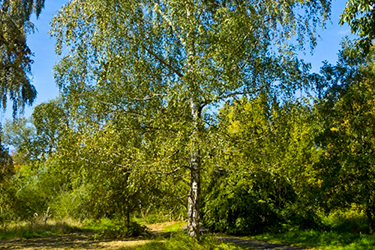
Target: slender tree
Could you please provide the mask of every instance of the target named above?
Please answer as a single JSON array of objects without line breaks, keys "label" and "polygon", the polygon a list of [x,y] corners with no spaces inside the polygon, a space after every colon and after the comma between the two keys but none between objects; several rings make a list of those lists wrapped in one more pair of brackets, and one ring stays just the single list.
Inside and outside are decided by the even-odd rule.
[{"label": "slender tree", "polygon": [[[322,24],[329,17],[330,1],[323,0],[301,1],[290,0],[277,1],[199,0],[195,1],[175,0],[135,0],[125,1],[73,0],[65,6],[54,19],[52,33],[57,39],[56,51],[62,57],[55,68],[56,80],[63,93],[74,101],[76,107],[83,111],[85,100],[95,106],[106,104],[108,112],[102,123],[118,114],[122,114],[132,121],[128,126],[142,131],[142,147],[154,145],[153,149],[148,148],[148,167],[153,168],[151,162],[164,162],[158,167],[165,168],[167,160],[176,158],[172,171],[189,172],[190,177],[188,201],[188,235],[199,237],[200,185],[202,167],[205,163],[207,128],[214,120],[211,115],[217,111],[215,106],[243,95],[253,96],[262,91],[286,93],[303,84],[300,80],[307,68],[294,58],[293,49],[287,41],[296,37],[298,47],[302,48],[306,40],[313,47],[316,43],[316,26]],[[103,94],[90,98],[88,93],[99,93]]]}]

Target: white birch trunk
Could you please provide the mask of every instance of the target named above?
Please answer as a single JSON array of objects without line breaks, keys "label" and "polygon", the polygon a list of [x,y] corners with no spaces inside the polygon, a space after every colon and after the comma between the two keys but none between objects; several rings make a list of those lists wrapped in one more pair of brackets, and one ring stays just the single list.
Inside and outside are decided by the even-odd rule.
[{"label": "white birch trunk", "polygon": [[200,218],[200,213],[199,215],[200,207],[200,203],[199,205],[200,197],[200,178],[201,158],[199,146],[199,133],[200,113],[199,108],[195,102],[194,103],[194,98],[191,98],[191,109],[194,126],[192,148],[190,162],[190,189],[188,201],[188,232],[189,236],[199,238],[200,234],[199,222]]},{"label": "white birch trunk", "polygon": [[[199,225],[200,215],[199,213],[200,209],[199,203],[200,199],[200,170],[201,166],[200,143],[200,133],[201,115],[200,104],[197,97],[199,94],[199,83],[195,83],[194,68],[195,60],[194,62],[195,50],[194,32],[193,29],[187,33],[186,39],[187,65],[187,70],[186,79],[189,87],[191,115],[193,123],[193,129],[191,139],[190,171],[190,190],[188,200],[188,232],[189,236],[199,239],[200,233]],[[188,20],[193,16],[187,4],[186,9],[187,18]]]}]

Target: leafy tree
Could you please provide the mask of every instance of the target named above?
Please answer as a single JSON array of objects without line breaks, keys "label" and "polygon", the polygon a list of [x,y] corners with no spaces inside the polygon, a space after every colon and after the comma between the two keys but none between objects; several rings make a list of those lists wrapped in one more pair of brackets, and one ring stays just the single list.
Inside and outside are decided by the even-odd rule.
[{"label": "leafy tree", "polygon": [[348,0],[345,7],[344,11],[340,17],[340,25],[347,23],[351,28],[351,32],[359,35],[360,39],[358,41],[359,46],[364,49],[364,53],[368,53],[372,45],[375,38],[375,10],[374,12],[375,4],[375,0]]},{"label": "leafy tree", "polygon": [[26,35],[33,31],[34,27],[30,20],[30,16],[34,13],[38,17],[44,5],[45,0],[2,0],[0,3],[0,75],[1,95],[1,100],[0,107],[5,110],[8,97],[13,103],[13,113],[17,112],[19,109],[23,109],[26,104],[31,104],[35,98],[37,93],[34,87],[30,82],[29,77],[32,61],[31,57],[32,53],[26,42]]},{"label": "leafy tree", "polygon": [[[7,216],[7,210],[9,210],[9,204],[12,200],[13,196],[11,192],[10,193],[11,183],[11,177],[14,175],[15,171],[13,164],[12,159],[9,154],[7,148],[5,148],[1,142],[1,135],[0,137],[0,224],[3,224]],[[1,127],[0,125],[0,135],[2,134]]]},{"label": "leafy tree", "polygon": [[4,124],[4,128],[3,139],[4,143],[10,146],[14,147],[15,151],[12,157],[14,162],[16,166],[20,166],[28,163],[34,160],[38,159],[39,152],[36,147],[35,143],[36,137],[36,133],[35,128],[25,117],[21,117],[12,121],[7,119]]},{"label": "leafy tree", "polygon": [[[66,122],[66,115],[63,111],[61,100],[57,99],[41,104],[36,107],[30,119],[22,117],[11,121],[7,120],[4,125],[4,140],[7,145],[14,147],[15,153],[11,156],[17,170],[12,179],[10,187],[7,191],[9,198],[6,205],[11,213],[20,218],[30,218],[34,212],[44,212],[48,206],[58,212],[55,205],[63,192],[67,191],[71,187],[70,176],[64,172],[60,172],[60,169],[54,160],[53,154],[57,146],[57,139],[64,134]],[[60,214],[55,213],[56,216]]]},{"label": "leafy tree", "polygon": [[69,109],[66,108],[62,99],[57,97],[55,100],[51,100],[47,102],[42,103],[35,107],[31,118],[36,130],[37,144],[39,145],[35,145],[40,149],[40,154],[44,153],[46,155],[41,157],[47,158],[56,148],[58,141],[64,134],[66,127],[69,127]]},{"label": "leafy tree", "polygon": [[375,231],[375,197],[374,174],[374,153],[375,146],[373,136],[374,132],[373,127],[375,116],[374,96],[373,92],[374,84],[374,55],[372,47],[368,57],[364,58],[354,50],[352,42],[343,43],[343,49],[340,53],[340,59],[336,66],[329,66],[330,75],[334,83],[317,105],[316,113],[319,118],[320,126],[316,138],[317,145],[323,152],[322,161],[316,165],[322,183],[323,193],[321,198],[322,204],[329,210],[339,207],[350,207],[353,203],[366,212],[368,218],[370,233]]},{"label": "leafy tree", "polygon": [[302,100],[294,100],[284,101],[282,105],[274,98],[268,97],[264,92],[254,99],[242,98],[220,110],[220,119],[219,128],[222,144],[221,162],[212,170],[205,208],[205,222],[212,228],[233,233],[257,233],[267,230],[280,229],[281,224],[297,225],[301,228],[309,228],[318,226],[316,212],[317,205],[314,201],[316,197],[315,192],[317,188],[314,184],[317,180],[313,167],[314,162],[318,162],[320,153],[314,145],[311,121],[311,110],[308,104]]},{"label": "leafy tree", "polygon": [[[56,52],[62,56],[55,69],[57,82],[65,96],[75,101],[76,109],[85,112],[85,103],[92,107],[106,105],[110,113],[92,113],[92,116],[102,116],[101,122],[105,123],[118,115],[126,116],[129,121],[124,129],[140,130],[142,150],[136,151],[148,156],[140,159],[138,166],[149,166],[150,170],[173,173],[190,174],[190,192],[188,196],[188,226],[190,235],[199,237],[200,186],[201,172],[209,149],[205,143],[208,135],[207,127],[215,120],[209,115],[215,112],[215,106],[243,95],[255,95],[261,91],[291,93],[300,84],[307,67],[294,58],[292,49],[287,43],[295,34],[300,48],[307,39],[313,47],[316,43],[315,26],[323,23],[328,17],[330,2],[325,0],[301,1],[165,1],[144,0],[140,1],[108,1],[87,0],[68,2],[54,19],[52,33],[57,39]],[[101,92],[99,97],[89,95]]]},{"label": "leafy tree", "polygon": [[68,114],[64,110],[65,108],[61,99],[57,98],[58,99],[42,103],[35,107],[31,117],[28,119],[21,117],[12,121],[11,120],[7,120],[4,125],[4,141],[6,144],[15,148],[15,154],[13,157],[17,165],[29,163],[33,161],[41,160],[45,161],[52,153],[56,148],[57,142],[63,135],[65,127],[68,126]]}]

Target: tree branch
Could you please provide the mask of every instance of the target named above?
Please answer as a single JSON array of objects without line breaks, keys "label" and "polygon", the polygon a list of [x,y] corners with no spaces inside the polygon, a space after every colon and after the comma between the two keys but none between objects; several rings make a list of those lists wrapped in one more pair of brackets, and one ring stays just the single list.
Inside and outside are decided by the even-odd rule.
[{"label": "tree branch", "polygon": [[160,5],[154,1],[152,1],[157,8],[156,9],[157,11],[168,24],[172,29],[176,35],[180,40],[181,43],[185,46],[186,43],[185,42],[181,35],[177,32],[177,30],[173,24],[170,19],[168,19],[160,9]]}]

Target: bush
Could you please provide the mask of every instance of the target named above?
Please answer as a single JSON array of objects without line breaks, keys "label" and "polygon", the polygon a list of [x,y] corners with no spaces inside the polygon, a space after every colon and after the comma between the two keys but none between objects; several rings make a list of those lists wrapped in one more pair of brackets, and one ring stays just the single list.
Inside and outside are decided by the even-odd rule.
[{"label": "bush", "polygon": [[339,209],[330,213],[329,215],[323,218],[323,223],[329,227],[333,231],[340,233],[353,233],[357,234],[362,233],[369,233],[368,221],[364,211],[361,210],[354,206],[350,207],[352,208],[346,209]]},{"label": "bush", "polygon": [[203,219],[205,226],[214,231],[225,232],[231,234],[257,234],[269,231],[279,231],[284,220],[282,210],[289,204],[295,200],[296,196],[290,184],[283,178],[264,171],[259,171],[251,174],[239,176],[221,175],[211,186],[204,205],[204,215]]},{"label": "bush", "polygon": [[141,225],[135,222],[131,222],[129,226],[121,225],[109,226],[104,228],[99,231],[99,233],[94,236],[94,238],[109,239],[121,239],[125,238],[143,236],[147,236],[150,234],[147,227],[143,225]]}]

